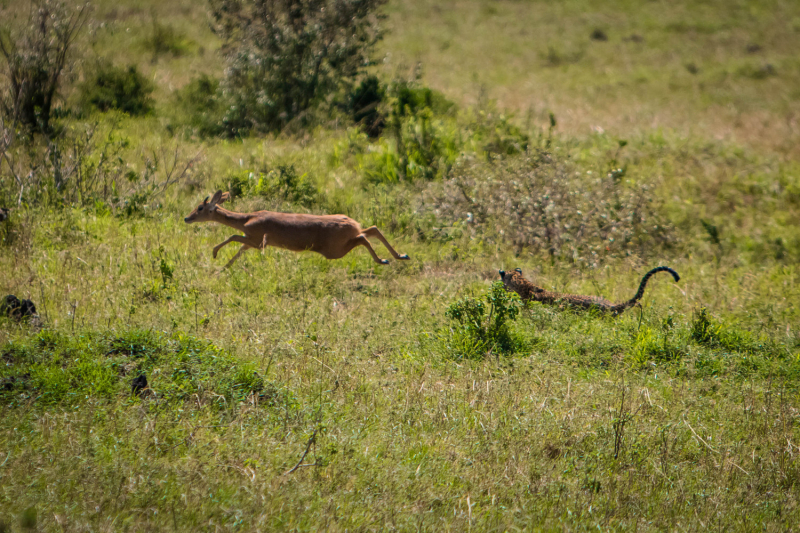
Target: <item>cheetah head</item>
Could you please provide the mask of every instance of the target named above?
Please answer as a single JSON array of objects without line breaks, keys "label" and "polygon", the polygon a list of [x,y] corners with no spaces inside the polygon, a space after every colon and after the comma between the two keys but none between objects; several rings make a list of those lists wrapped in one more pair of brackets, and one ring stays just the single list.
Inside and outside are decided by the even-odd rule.
[{"label": "cheetah head", "polygon": [[515,291],[523,285],[526,281],[522,275],[522,270],[518,268],[513,271],[507,272],[503,270],[499,270],[500,278],[504,285],[507,290],[511,291]]}]

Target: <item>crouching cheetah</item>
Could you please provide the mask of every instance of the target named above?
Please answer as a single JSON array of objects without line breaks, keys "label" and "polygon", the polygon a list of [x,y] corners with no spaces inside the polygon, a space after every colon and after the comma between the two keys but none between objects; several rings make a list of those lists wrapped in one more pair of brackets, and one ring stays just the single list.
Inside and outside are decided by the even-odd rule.
[{"label": "crouching cheetah", "polygon": [[636,304],[642,297],[646,286],[649,280],[654,274],[664,271],[669,272],[677,283],[680,279],[678,272],[668,267],[662,266],[653,269],[646,273],[642,279],[637,293],[629,300],[615,305],[611,302],[601,297],[561,293],[548,291],[534,284],[523,277],[521,269],[517,268],[512,272],[498,271],[506,289],[518,293],[523,301],[536,301],[551,304],[563,304],[583,308],[595,308],[604,313],[609,312],[615,316]]}]

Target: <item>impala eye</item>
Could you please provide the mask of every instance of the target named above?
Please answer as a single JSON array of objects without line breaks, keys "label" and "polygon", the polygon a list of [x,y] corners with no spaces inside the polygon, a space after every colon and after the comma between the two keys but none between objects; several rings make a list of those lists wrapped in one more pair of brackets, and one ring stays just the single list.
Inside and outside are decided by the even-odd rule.
[{"label": "impala eye", "polygon": [[203,205],[199,206],[198,211],[202,211],[203,210],[203,206],[201,206]]}]

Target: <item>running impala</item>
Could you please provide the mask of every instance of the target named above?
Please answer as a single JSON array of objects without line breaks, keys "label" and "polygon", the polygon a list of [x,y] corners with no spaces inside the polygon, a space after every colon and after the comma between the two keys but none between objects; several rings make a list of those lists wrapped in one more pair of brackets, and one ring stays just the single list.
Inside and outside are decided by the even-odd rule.
[{"label": "running impala", "polygon": [[211,198],[207,197],[183,220],[187,223],[200,222],[216,222],[236,229],[245,235],[233,235],[213,248],[213,255],[215,259],[220,249],[231,242],[241,243],[241,247],[224,268],[230,267],[244,251],[250,248],[262,249],[268,245],[299,252],[309,250],[319,253],[328,259],[337,259],[344,256],[357,246],[364,246],[369,252],[376,263],[383,265],[388,264],[387,260],[379,258],[367,237],[375,237],[383,243],[394,258],[400,260],[409,260],[408,255],[397,253],[375,225],[363,231],[358,222],[344,215],[317,215],[260,211],[249,213],[240,213],[224,209],[220,205],[231,197],[229,193],[218,190]]}]

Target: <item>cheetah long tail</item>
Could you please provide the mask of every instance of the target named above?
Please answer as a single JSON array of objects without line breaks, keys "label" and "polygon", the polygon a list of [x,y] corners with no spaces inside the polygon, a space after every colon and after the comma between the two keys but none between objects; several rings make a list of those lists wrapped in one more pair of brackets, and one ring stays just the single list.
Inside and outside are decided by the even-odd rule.
[{"label": "cheetah long tail", "polygon": [[616,305],[611,309],[612,313],[617,314],[634,305],[642,298],[647,284],[650,278],[655,274],[659,272],[665,271],[670,273],[676,282],[680,281],[680,277],[676,271],[669,267],[661,266],[653,269],[646,273],[642,279],[637,292],[631,299],[626,302]]}]

